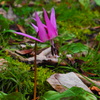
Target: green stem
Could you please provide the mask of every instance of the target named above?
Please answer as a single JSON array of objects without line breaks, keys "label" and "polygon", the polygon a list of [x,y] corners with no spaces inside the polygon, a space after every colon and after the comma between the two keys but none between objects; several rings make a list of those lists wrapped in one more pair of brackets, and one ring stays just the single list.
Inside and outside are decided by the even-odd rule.
[{"label": "green stem", "polygon": [[37,50],[37,41],[35,41],[35,50],[34,63],[34,99],[32,100],[36,100],[37,87],[37,65],[36,60],[37,56],[36,58]]}]

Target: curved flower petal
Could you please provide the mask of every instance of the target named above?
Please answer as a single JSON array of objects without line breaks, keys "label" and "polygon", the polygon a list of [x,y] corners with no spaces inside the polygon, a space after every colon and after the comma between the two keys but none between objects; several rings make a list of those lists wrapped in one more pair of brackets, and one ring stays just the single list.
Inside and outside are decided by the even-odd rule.
[{"label": "curved flower petal", "polygon": [[45,27],[41,21],[39,17],[35,11],[35,15],[37,24],[38,30],[39,30],[38,35],[40,37],[40,41],[41,40],[44,42],[49,40],[48,36],[46,32]]},{"label": "curved flower petal", "polygon": [[18,32],[13,32],[15,33],[19,35],[20,35],[30,38],[39,42],[44,42],[30,35],[24,33]]},{"label": "curved flower petal", "polygon": [[55,29],[57,29],[56,20],[55,15],[55,11],[53,7],[51,10],[50,20]]},{"label": "curved flower petal", "polygon": [[53,39],[54,38],[58,35],[56,30],[52,24],[51,25],[50,19],[49,19],[45,9],[43,9],[44,13],[44,17],[47,27],[47,28],[49,39]]},{"label": "curved flower petal", "polygon": [[31,23],[37,33],[39,31],[37,26],[32,23]]},{"label": "curved flower petal", "polygon": [[[46,25],[42,23],[45,28],[47,28],[47,26]],[[37,20],[35,18],[31,18],[35,21]],[[35,26],[36,26],[36,25],[35,24]],[[33,25],[33,27],[34,27],[34,26]]]},{"label": "curved flower petal", "polygon": [[35,18],[31,18],[35,21],[37,20]]}]

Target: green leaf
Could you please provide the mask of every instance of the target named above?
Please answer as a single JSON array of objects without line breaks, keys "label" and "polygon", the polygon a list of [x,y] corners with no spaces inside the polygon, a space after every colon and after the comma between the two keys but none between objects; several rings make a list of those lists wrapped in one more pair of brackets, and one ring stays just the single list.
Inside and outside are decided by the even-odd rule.
[{"label": "green leaf", "polygon": [[6,96],[5,97],[3,100],[25,100],[25,99],[21,93],[19,92],[14,92],[10,94],[9,94]]},{"label": "green leaf", "polygon": [[0,26],[0,32],[4,31],[5,30],[9,29],[9,27],[10,21],[2,15],[0,15],[0,23],[1,21]]},{"label": "green leaf", "polygon": [[[59,100],[65,97],[69,97],[74,95],[75,94],[71,91],[69,90],[62,93],[60,93],[53,91],[49,91],[45,93],[43,97],[44,99],[45,100]],[[65,99],[64,98],[64,100],[65,100]]]},{"label": "green leaf", "polygon": [[84,6],[86,8],[88,8],[90,4],[90,0],[79,0],[80,4]]},{"label": "green leaf", "polygon": [[0,92],[0,100],[25,100],[24,96],[19,92],[14,92],[10,94],[6,94],[2,92]]},{"label": "green leaf", "polygon": [[12,33],[17,31],[14,30],[6,30],[1,33],[4,33],[11,32]]},{"label": "green leaf", "polygon": [[1,100],[1,98],[3,98],[6,94],[7,96],[7,94],[1,91],[0,90],[0,100]]},{"label": "green leaf", "polygon": [[89,50],[88,49],[88,47],[81,43],[70,43],[72,44],[68,44],[61,47],[60,49],[61,53],[62,51],[66,51],[67,49],[67,52],[73,54],[73,53],[77,53],[85,51]]},{"label": "green leaf", "polygon": [[85,51],[89,48],[88,47],[81,43],[73,43],[69,45],[69,51],[73,52],[71,53],[76,53]]},{"label": "green leaf", "polygon": [[62,93],[60,93],[53,91],[49,91],[44,94],[43,99],[44,100],[97,100],[97,99],[93,94],[88,92],[81,88],[77,87],[73,87],[67,90]]},{"label": "green leaf", "polygon": [[96,4],[100,6],[100,0],[93,0],[97,3]]}]

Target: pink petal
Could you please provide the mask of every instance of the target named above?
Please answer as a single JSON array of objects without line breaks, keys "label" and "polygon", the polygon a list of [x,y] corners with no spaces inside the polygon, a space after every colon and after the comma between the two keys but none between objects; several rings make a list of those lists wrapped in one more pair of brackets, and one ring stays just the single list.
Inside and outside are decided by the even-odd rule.
[{"label": "pink petal", "polygon": [[57,29],[56,20],[55,15],[55,11],[53,7],[51,10],[50,20],[55,29]]},{"label": "pink petal", "polygon": [[43,23],[44,28],[46,28],[48,27],[44,24]]},{"label": "pink petal", "polygon": [[[47,28],[47,26],[46,25],[42,23],[45,28]],[[37,20],[35,18],[31,18],[35,21]]]},{"label": "pink petal", "polygon": [[37,33],[39,31],[37,26],[32,23],[31,23]]},{"label": "pink petal", "polygon": [[31,18],[35,21],[37,20],[35,18]]},{"label": "pink petal", "polygon": [[43,9],[44,13],[44,17],[47,27],[47,28],[49,39],[53,39],[54,38],[58,35],[56,30],[52,24],[51,25],[50,19],[49,19],[45,9]]},{"label": "pink petal", "polygon": [[15,33],[19,35],[20,35],[30,38],[39,42],[44,42],[30,35],[24,33],[18,32],[13,32]]},{"label": "pink petal", "polygon": [[49,40],[48,36],[44,27],[44,26],[39,17],[36,12],[35,14],[36,20],[39,32],[38,33],[38,34],[40,38],[40,40],[44,42]]}]

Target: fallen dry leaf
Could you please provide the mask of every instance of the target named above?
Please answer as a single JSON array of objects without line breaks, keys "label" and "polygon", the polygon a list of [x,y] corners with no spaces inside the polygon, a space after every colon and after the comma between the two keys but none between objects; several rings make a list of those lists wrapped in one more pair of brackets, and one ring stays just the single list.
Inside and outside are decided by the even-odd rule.
[{"label": "fallen dry leaf", "polygon": [[98,75],[93,73],[87,72],[83,72],[82,74],[86,76],[90,76],[93,77]]},{"label": "fallen dry leaf", "polygon": [[5,59],[1,58],[0,61],[0,71],[6,70],[7,62]]},{"label": "fallen dry leaf", "polygon": [[3,5],[7,2],[3,1],[1,2],[0,3],[2,5]]},{"label": "fallen dry leaf", "polygon": [[71,54],[67,54],[66,56],[73,66],[75,64],[75,60],[72,56]]},{"label": "fallen dry leaf", "polygon": [[66,74],[59,74],[57,73],[50,76],[51,77],[47,79],[47,81],[53,88],[59,92],[62,92],[68,89],[69,88],[73,87],[74,86],[80,87],[86,90],[87,91],[93,93],[91,91],[81,80],[74,72],[70,72]]},{"label": "fallen dry leaf", "polygon": [[100,94],[100,88],[96,87],[97,86],[93,86],[89,88],[91,89],[90,90],[94,92],[95,93],[96,91],[99,96]]},{"label": "fallen dry leaf", "polygon": [[92,31],[100,32],[100,26],[98,26],[90,28],[91,32]]},{"label": "fallen dry leaf", "polygon": [[2,57],[0,60],[0,66],[1,66],[6,63],[8,62],[4,59]]},{"label": "fallen dry leaf", "polygon": [[55,77],[56,74],[54,74],[50,76],[51,77],[47,79],[47,81],[56,91],[60,92],[60,93],[65,91],[66,90],[68,89],[66,88],[62,85],[60,84],[59,79],[58,81]]},{"label": "fallen dry leaf", "polygon": [[24,55],[32,53],[33,49],[27,49],[25,50],[16,50],[17,53],[23,55]]},{"label": "fallen dry leaf", "polygon": [[7,13],[4,9],[0,8],[0,15],[2,15],[6,18],[7,17]]},{"label": "fallen dry leaf", "polygon": [[87,77],[88,76],[81,75],[77,73],[76,74],[83,82],[85,84],[90,87],[90,86],[94,84],[100,87],[100,81],[93,80]]},{"label": "fallen dry leaf", "polygon": [[14,9],[10,6],[7,13],[7,18],[12,21],[16,20],[17,16],[14,14],[13,10]]},{"label": "fallen dry leaf", "polygon": [[17,26],[22,33],[26,33],[24,28],[22,27],[24,26],[19,25],[18,23]]}]

